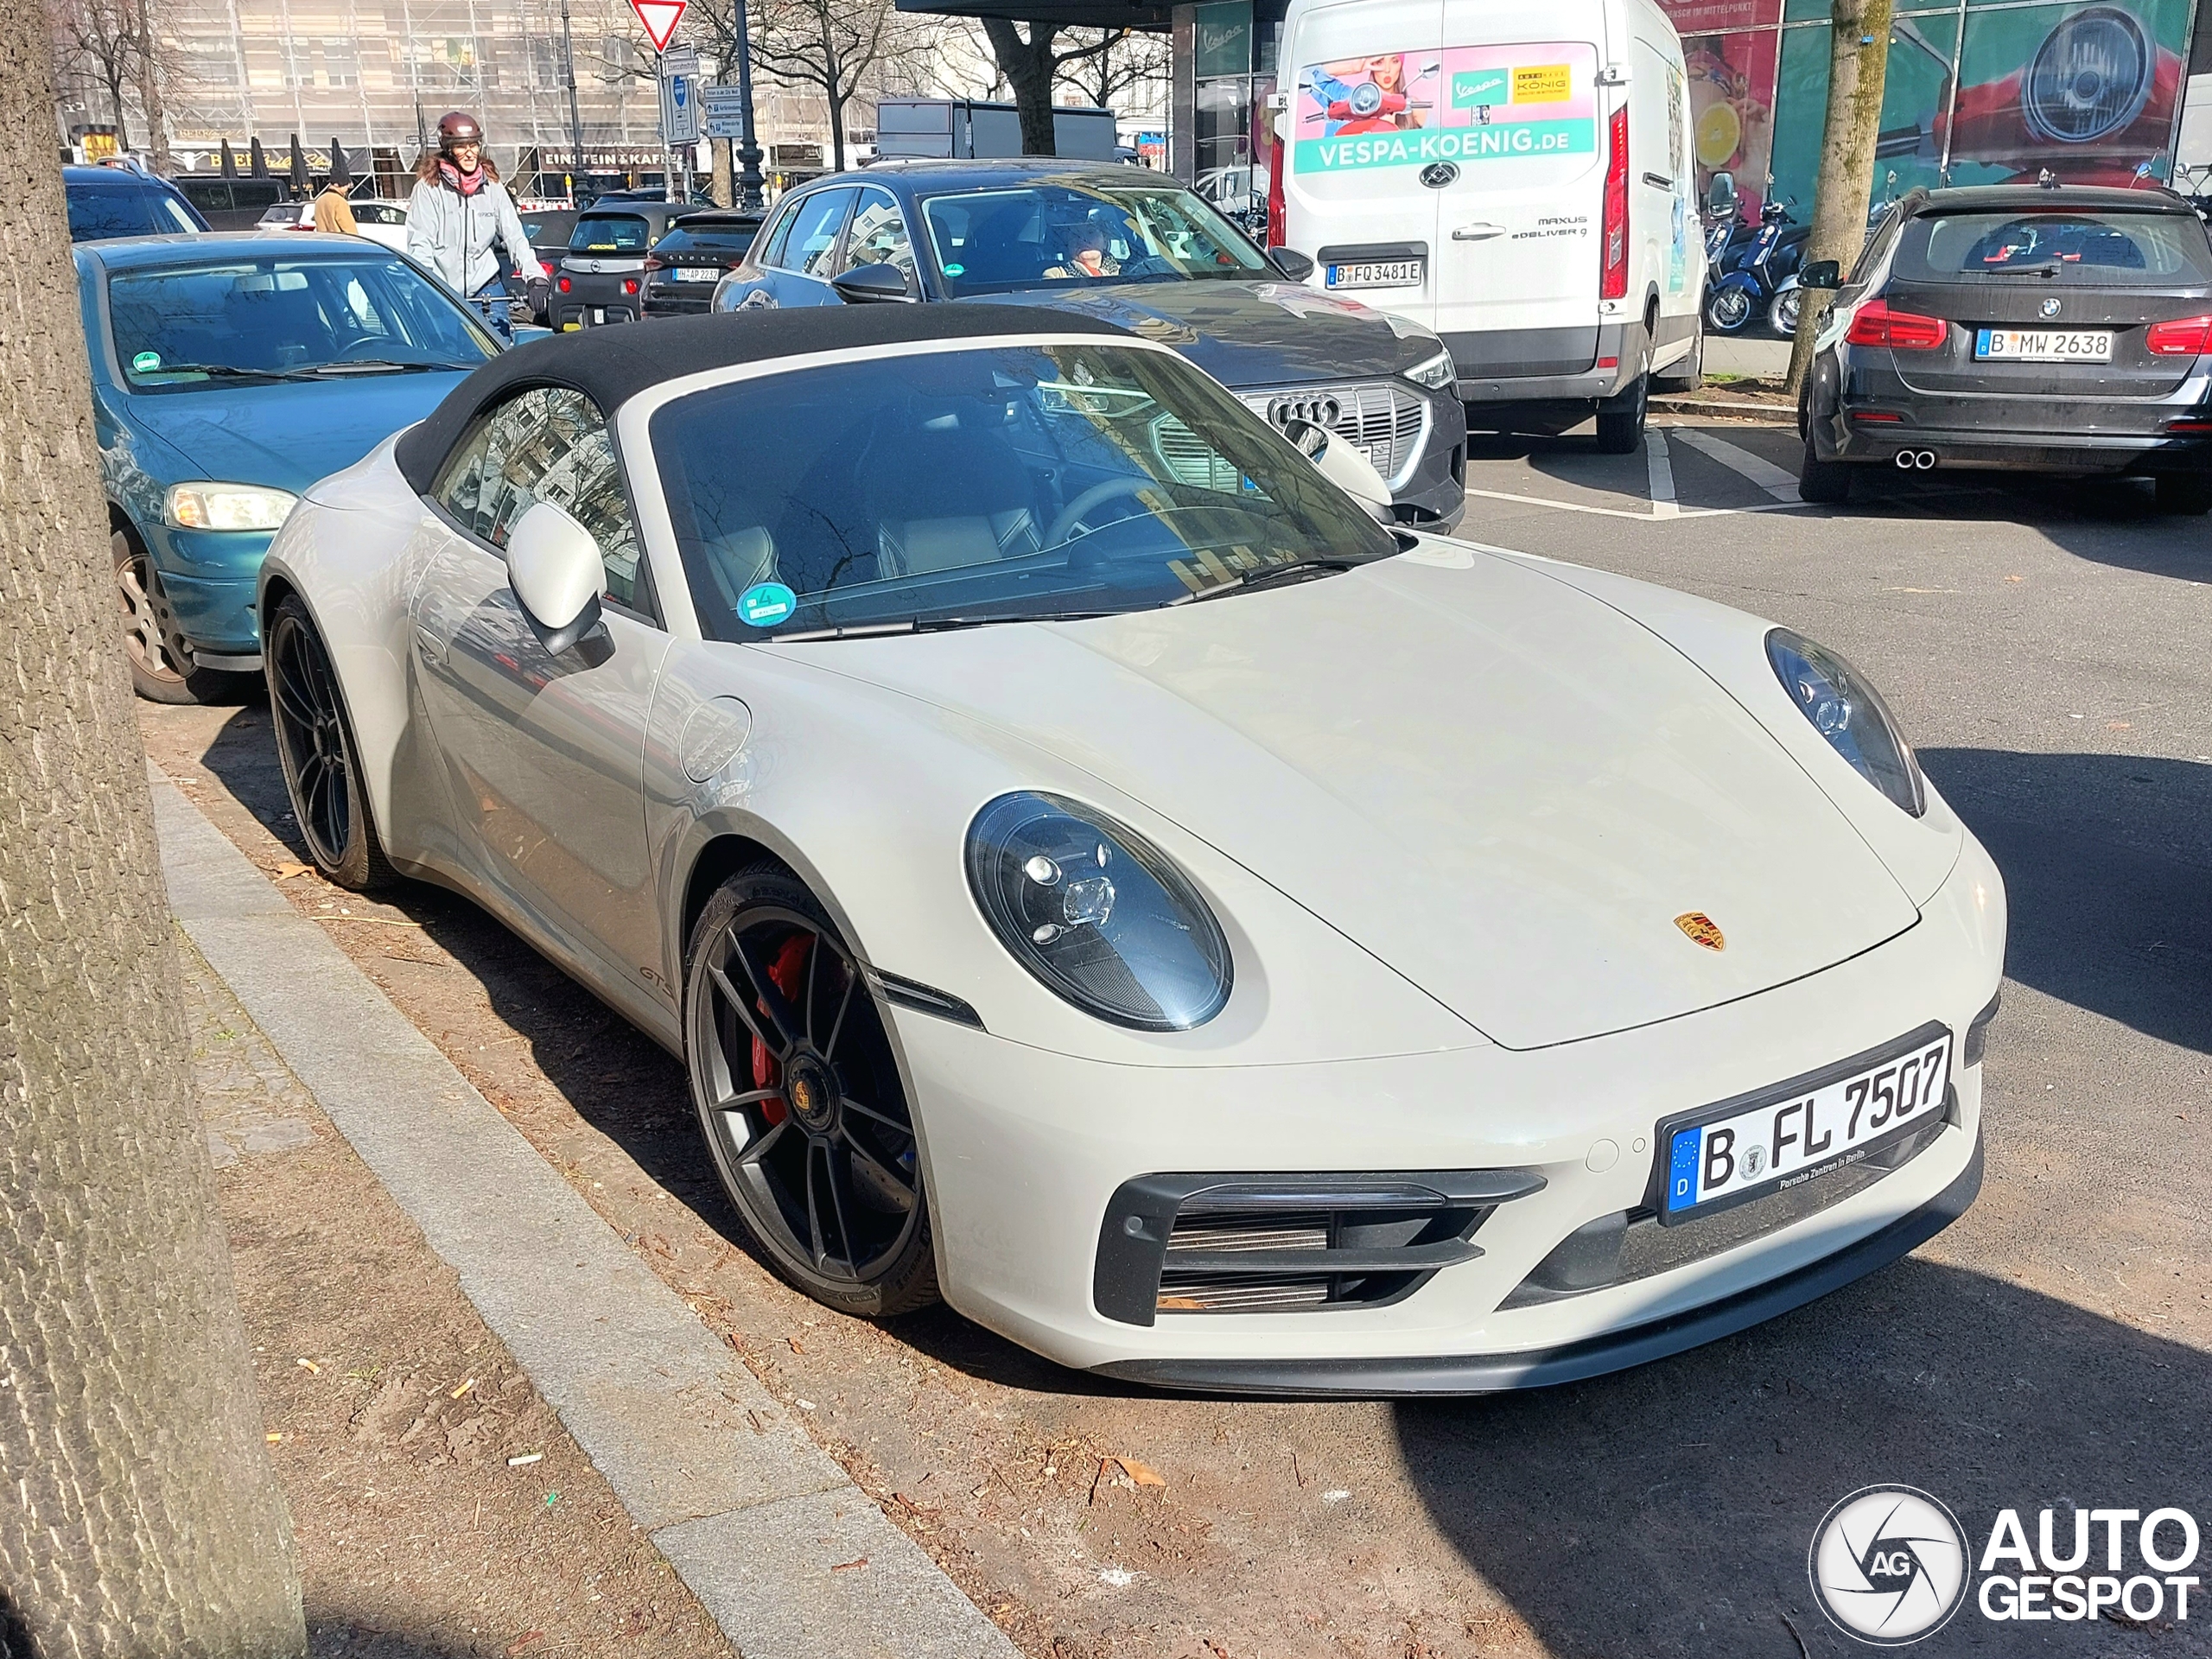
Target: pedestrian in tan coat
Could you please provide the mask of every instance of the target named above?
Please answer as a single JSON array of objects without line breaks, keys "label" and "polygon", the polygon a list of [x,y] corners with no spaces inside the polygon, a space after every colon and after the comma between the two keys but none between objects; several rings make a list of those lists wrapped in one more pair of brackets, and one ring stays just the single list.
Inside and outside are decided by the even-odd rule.
[{"label": "pedestrian in tan coat", "polygon": [[315,200],[314,227],[317,232],[359,235],[359,231],[355,218],[351,209],[345,188],[334,181],[327,185]]}]

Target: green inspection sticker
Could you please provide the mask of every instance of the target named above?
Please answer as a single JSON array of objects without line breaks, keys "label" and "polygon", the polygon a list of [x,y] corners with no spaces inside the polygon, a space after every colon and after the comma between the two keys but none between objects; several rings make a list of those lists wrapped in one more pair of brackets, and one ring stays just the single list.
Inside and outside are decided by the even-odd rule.
[{"label": "green inspection sticker", "polygon": [[957,276],[964,274],[964,264],[948,264],[944,266],[944,273],[949,276]]},{"label": "green inspection sticker", "polygon": [[136,354],[131,360],[131,367],[134,372],[144,374],[158,371],[162,364],[162,357],[157,352],[144,351]]}]

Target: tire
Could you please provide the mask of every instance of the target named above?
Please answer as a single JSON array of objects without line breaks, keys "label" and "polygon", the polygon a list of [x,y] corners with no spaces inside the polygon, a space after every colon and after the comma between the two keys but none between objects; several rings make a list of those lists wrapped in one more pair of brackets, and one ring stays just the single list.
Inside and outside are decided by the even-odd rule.
[{"label": "tire", "polygon": [[1749,323],[1754,308],[1750,295],[1740,287],[1724,287],[1711,296],[1706,304],[1705,317],[1707,327],[1724,335],[1732,335],[1741,331]]},{"label": "tire", "polygon": [[1850,499],[1853,468],[1847,463],[1819,460],[1809,436],[1806,440],[1799,478],[1798,492],[1802,501],[1821,505],[1844,505]]},{"label": "tire", "polygon": [[111,533],[112,567],[126,661],[137,696],[148,701],[171,705],[191,705],[237,700],[246,677],[186,665],[193,660],[150,561],[131,532],[118,528]]},{"label": "tire", "polygon": [[931,1231],[914,1122],[880,1007],[827,910],[801,880],[780,865],[760,862],[728,877],[709,899],[686,944],[683,1007],[686,1066],[692,1097],[715,1170],[748,1242],[780,1278],[824,1306],[855,1317],[882,1318],[921,1308],[938,1300]]},{"label": "tire", "polygon": [[1647,415],[1650,376],[1646,373],[1637,375],[1628,406],[1611,410],[1600,408],[1596,418],[1596,442],[1599,452],[1609,454],[1628,454],[1635,452],[1642,442]]},{"label": "tire", "polygon": [[1770,329],[1779,337],[1787,340],[1795,340],[1802,302],[1802,290],[1799,289],[1789,289],[1778,294],[1770,308],[1768,320]]},{"label": "tire", "polygon": [[287,595],[277,606],[265,631],[264,664],[280,764],[297,827],[311,859],[326,879],[353,892],[375,892],[396,885],[397,878],[385,857],[361,780],[358,747],[327,650],[306,606],[296,595]]},{"label": "tire", "polygon": [[2212,509],[2212,478],[2195,474],[2161,474],[2155,476],[2156,503],[2158,512],[2177,515],[2199,516]]}]

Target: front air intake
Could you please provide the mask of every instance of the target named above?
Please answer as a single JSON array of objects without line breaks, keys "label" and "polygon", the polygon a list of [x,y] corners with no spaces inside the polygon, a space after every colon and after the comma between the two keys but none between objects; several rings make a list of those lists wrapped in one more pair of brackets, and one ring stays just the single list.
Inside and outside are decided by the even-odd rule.
[{"label": "front air intake", "polygon": [[1529,1170],[1503,1170],[1366,1174],[1150,1175],[1126,1182],[1114,1193],[1103,1222],[1094,1275],[1094,1302],[1103,1315],[1132,1325],[1150,1325],[1161,1315],[1300,1312],[1383,1304],[1409,1294],[1435,1272],[1482,1255],[1471,1237],[1498,1205],[1540,1191],[1544,1179]]}]

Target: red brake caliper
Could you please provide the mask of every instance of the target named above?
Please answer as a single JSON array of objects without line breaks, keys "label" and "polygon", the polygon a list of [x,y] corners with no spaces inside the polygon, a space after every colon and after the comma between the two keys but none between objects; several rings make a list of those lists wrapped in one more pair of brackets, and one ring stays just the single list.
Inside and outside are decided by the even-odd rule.
[{"label": "red brake caliper", "polygon": [[[792,1007],[800,1007],[800,988],[809,963],[813,935],[796,932],[785,941],[767,969],[772,982]],[[765,1044],[757,1036],[752,1039],[752,1067],[754,1088],[764,1089],[777,1086],[781,1068]],[[761,1103],[762,1117],[772,1125],[783,1122],[786,1106],[779,1099]],[[766,1018],[768,1010],[758,1004],[759,1012]]]}]

